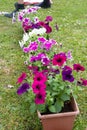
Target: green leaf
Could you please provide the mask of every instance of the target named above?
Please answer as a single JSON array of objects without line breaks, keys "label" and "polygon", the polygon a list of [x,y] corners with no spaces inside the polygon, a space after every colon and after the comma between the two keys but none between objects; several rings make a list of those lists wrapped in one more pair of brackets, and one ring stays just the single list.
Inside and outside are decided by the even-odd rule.
[{"label": "green leaf", "polygon": [[61,111],[63,106],[63,102],[62,101],[58,101],[55,103],[56,111],[56,112],[60,112]]},{"label": "green leaf", "polygon": [[45,110],[45,104],[39,104],[41,105],[37,105],[37,109],[41,112],[44,112]]},{"label": "green leaf", "polygon": [[61,85],[60,88],[62,91],[64,88],[64,86]]},{"label": "green leaf", "polygon": [[49,108],[50,112],[56,112],[56,109],[54,105],[51,105]]},{"label": "green leaf", "polygon": [[65,101],[70,100],[70,96],[66,94],[63,94],[61,97],[62,100]]}]

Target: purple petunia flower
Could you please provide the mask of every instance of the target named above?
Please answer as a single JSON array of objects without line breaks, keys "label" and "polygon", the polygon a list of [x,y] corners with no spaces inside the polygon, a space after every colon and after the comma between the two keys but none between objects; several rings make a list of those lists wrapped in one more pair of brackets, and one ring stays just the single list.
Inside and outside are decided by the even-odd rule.
[{"label": "purple petunia flower", "polygon": [[48,57],[43,57],[41,61],[44,66],[45,66],[49,65],[50,61]]},{"label": "purple petunia flower", "polygon": [[36,56],[31,56],[30,58],[30,62],[34,62],[38,60],[38,57]]},{"label": "purple petunia flower", "polygon": [[50,71],[56,73],[54,74],[59,74],[60,73],[59,69],[57,69],[51,68]]},{"label": "purple petunia flower", "polygon": [[27,91],[30,87],[28,83],[24,83],[18,88],[17,93],[19,95],[20,95],[26,92],[27,92]]},{"label": "purple petunia flower", "polygon": [[62,73],[62,77],[64,81],[66,80],[70,82],[73,82],[74,80],[74,78],[72,74],[72,70],[68,69],[69,70],[63,70]]}]

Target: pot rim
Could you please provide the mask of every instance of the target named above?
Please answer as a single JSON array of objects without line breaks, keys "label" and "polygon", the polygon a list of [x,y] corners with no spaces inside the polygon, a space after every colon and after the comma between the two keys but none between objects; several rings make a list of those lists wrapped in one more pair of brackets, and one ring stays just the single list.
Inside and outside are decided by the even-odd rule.
[{"label": "pot rim", "polygon": [[76,100],[73,98],[72,97],[72,101],[74,104],[74,111],[70,112],[66,112],[53,114],[49,114],[41,115],[40,111],[38,109],[37,111],[38,117],[41,119],[51,118],[55,116],[56,117],[70,116],[75,116],[79,114],[80,113],[79,110]]}]

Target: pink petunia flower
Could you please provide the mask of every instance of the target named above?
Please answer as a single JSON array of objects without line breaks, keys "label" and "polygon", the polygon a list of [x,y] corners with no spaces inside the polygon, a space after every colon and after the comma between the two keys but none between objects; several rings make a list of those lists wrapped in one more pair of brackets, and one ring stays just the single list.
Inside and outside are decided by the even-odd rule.
[{"label": "pink petunia flower", "polygon": [[87,86],[87,80],[82,78],[81,77],[82,84],[83,86]]},{"label": "pink petunia flower", "polygon": [[37,94],[35,100],[35,104],[44,104],[45,102],[46,95],[45,92],[41,92]]},{"label": "pink petunia flower", "polygon": [[19,78],[18,77],[17,83],[22,83],[23,81],[27,76],[25,72],[23,72]]},{"label": "pink petunia flower", "polygon": [[34,81],[45,83],[47,80],[46,76],[41,72],[37,72],[39,73],[36,73],[34,77]]},{"label": "pink petunia flower", "polygon": [[85,69],[82,65],[78,64],[74,64],[73,67],[73,69],[77,71],[77,72],[82,71],[86,70]]},{"label": "pink petunia flower", "polygon": [[66,57],[65,53],[60,53],[55,55],[54,56],[52,61],[53,65],[55,65],[62,66],[66,61]]},{"label": "pink petunia flower", "polygon": [[41,92],[45,91],[46,85],[42,82],[40,82],[34,81],[32,85],[33,92],[36,94],[39,94],[37,93]]}]

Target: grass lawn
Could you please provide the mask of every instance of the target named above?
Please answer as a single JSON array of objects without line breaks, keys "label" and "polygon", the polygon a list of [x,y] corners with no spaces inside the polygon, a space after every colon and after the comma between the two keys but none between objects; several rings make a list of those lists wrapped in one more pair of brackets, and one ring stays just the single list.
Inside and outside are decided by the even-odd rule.
[{"label": "grass lawn", "polygon": [[[17,24],[19,23],[12,24],[12,20],[3,16],[4,15],[0,15],[0,130],[39,130],[41,129],[41,125],[39,121],[38,120],[37,115],[31,115],[28,110],[29,106],[28,102],[26,101],[25,100],[25,94],[21,97],[19,97],[16,93],[17,88],[16,84],[17,78],[21,73],[23,69],[25,71],[24,60],[22,56],[23,53],[19,46],[18,41],[21,40],[22,36],[23,33],[21,27]],[[68,0],[70,1],[64,0],[54,0],[53,3],[52,7],[48,9],[40,9],[37,14],[41,19],[44,19],[47,15],[51,15],[52,16],[54,20],[51,24],[53,28],[53,31],[50,37],[51,37],[57,40],[57,42],[62,43],[65,51],[71,50],[73,56],[76,63],[80,63],[85,66],[86,72],[84,76],[87,80],[87,0]],[[74,129],[72,130],[85,130],[87,127],[87,87],[80,93],[78,93],[78,97],[77,101],[79,106],[80,112],[80,113],[75,122]],[[0,11],[6,11],[11,12],[14,8],[13,3],[17,1],[13,0],[0,0]],[[59,27],[59,31],[56,31],[55,27],[55,23],[57,23]],[[9,87],[11,84],[12,88]]]}]

